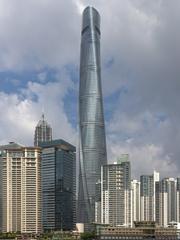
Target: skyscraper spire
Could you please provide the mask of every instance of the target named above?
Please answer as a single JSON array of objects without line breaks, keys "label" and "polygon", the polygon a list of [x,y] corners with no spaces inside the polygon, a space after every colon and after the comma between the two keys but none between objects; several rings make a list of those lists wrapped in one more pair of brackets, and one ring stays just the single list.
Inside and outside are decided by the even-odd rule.
[{"label": "skyscraper spire", "polygon": [[44,121],[45,117],[44,118],[44,113],[42,113],[42,121]]},{"label": "skyscraper spire", "polygon": [[78,206],[78,222],[84,223],[86,230],[90,229],[90,224],[95,221],[95,204],[100,202],[100,179],[101,165],[106,164],[107,162],[106,146],[104,121],[103,106],[101,83],[100,49],[100,16],[96,9],[92,7],[87,7],[83,13],[83,19],[81,37],[81,48],[80,71],[79,107],[79,133],[80,143],[79,156],[80,160]]},{"label": "skyscraper spire", "polygon": [[39,146],[40,141],[41,142],[50,141],[52,140],[52,129],[50,125],[49,125],[45,119],[44,113],[42,113],[41,120],[40,119],[35,129],[34,140],[34,146]]}]

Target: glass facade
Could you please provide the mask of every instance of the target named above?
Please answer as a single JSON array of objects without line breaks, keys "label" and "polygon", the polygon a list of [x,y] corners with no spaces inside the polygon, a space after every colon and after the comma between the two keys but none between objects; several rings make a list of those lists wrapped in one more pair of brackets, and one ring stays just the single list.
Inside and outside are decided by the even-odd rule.
[{"label": "glass facade", "polygon": [[81,41],[80,79],[79,100],[79,122],[80,140],[79,157],[80,161],[79,180],[78,212],[78,222],[85,223],[85,228],[95,220],[95,202],[100,201],[100,188],[96,187],[100,182],[101,165],[107,164],[104,118],[103,109],[101,82],[100,50],[100,15],[93,7],[87,7],[83,13],[83,17]]},{"label": "glass facade", "polygon": [[42,211],[43,227],[44,231],[57,230],[72,230],[74,226],[75,200],[75,159],[76,161],[75,152],[75,147],[66,142],[62,140],[53,140],[53,141],[41,143],[42,151],[42,165],[41,169],[42,179]]},{"label": "glass facade", "polygon": [[141,177],[140,175],[140,180],[141,184],[140,187],[141,205],[141,219],[145,221],[153,221],[154,219],[154,182],[153,175],[142,175]]}]

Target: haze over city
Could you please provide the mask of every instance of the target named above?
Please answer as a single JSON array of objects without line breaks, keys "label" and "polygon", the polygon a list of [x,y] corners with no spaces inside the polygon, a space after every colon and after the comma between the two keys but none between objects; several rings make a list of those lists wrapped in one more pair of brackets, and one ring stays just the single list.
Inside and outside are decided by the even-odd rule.
[{"label": "haze over city", "polygon": [[179,157],[180,128],[179,124],[180,114],[179,108],[180,96],[180,70],[179,66],[180,58],[180,49],[178,45],[180,41],[180,33],[178,23],[180,19],[180,4],[178,0],[171,1],[151,0],[115,0],[109,1],[101,0],[69,1],[47,0],[18,1],[2,0],[0,4],[0,23],[1,27],[0,38],[0,111],[1,115],[0,122],[0,144],[5,144],[12,140],[24,144],[33,145],[33,139],[34,129],[43,112],[45,113],[45,117],[52,126],[54,138],[62,138],[76,145],[78,141],[78,101],[81,16],[83,10],[88,4],[93,6],[101,13],[101,44],[102,66],[102,81],[105,115],[108,161],[112,162],[123,153],[129,153],[133,175],[138,176],[143,173],[150,173],[155,169],[161,172],[161,176],[178,176],[180,168]]}]

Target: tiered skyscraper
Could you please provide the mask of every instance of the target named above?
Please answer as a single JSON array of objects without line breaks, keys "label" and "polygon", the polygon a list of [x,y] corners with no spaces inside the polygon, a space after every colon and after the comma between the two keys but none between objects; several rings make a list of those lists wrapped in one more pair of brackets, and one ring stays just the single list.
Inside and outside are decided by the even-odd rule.
[{"label": "tiered skyscraper", "polygon": [[39,146],[40,141],[41,142],[50,141],[52,140],[52,129],[50,125],[49,125],[45,119],[44,114],[42,114],[42,118],[41,119],[38,123],[35,130],[34,139],[34,146]]},{"label": "tiered skyscraper", "polygon": [[80,71],[79,107],[79,120],[80,142],[80,146],[79,157],[80,161],[79,178],[78,214],[78,222],[85,223],[85,229],[89,229],[89,224],[95,221],[95,202],[100,205],[100,181],[101,165],[107,164],[106,144],[105,133],[102,93],[101,84],[101,74],[100,51],[100,38],[101,34],[100,29],[100,16],[96,9],[92,7],[87,7],[83,13],[83,19],[81,37],[81,48]]}]

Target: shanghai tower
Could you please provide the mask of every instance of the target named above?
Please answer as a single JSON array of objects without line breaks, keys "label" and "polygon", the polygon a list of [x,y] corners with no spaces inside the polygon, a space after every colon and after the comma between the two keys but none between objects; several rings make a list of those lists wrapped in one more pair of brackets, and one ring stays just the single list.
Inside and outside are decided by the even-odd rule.
[{"label": "shanghai tower", "polygon": [[83,16],[81,38],[80,80],[79,97],[79,161],[79,182],[78,205],[78,210],[77,219],[79,223],[84,223],[86,231],[91,229],[91,223],[97,221],[95,218],[95,211],[100,203],[100,195],[101,165],[107,164],[106,144],[105,135],[105,130],[103,108],[101,81],[100,45],[100,38],[101,34],[100,29],[100,16],[96,9],[92,7],[88,7],[83,11]]}]

